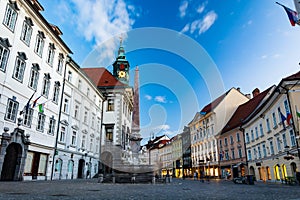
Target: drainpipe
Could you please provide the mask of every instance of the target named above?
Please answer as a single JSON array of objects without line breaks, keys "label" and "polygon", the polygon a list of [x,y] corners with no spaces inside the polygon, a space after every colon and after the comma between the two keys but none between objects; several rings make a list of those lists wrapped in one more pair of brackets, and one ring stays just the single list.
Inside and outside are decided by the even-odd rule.
[{"label": "drainpipe", "polygon": [[59,111],[58,122],[56,135],[54,151],[52,163],[51,178],[52,181],[53,177],[55,163],[55,155],[56,155],[58,139],[60,126],[61,116],[62,105],[63,101],[64,91],[66,77],[66,73],[67,65],[70,61],[71,59],[68,55],[66,58],[64,73],[63,78],[62,91],[61,95]]},{"label": "drainpipe", "polygon": [[248,161],[247,152],[246,143],[245,138],[246,140],[245,133],[245,129],[240,126],[239,130],[242,132],[244,145],[244,149],[246,162],[247,170],[247,175],[249,175],[249,170]]}]

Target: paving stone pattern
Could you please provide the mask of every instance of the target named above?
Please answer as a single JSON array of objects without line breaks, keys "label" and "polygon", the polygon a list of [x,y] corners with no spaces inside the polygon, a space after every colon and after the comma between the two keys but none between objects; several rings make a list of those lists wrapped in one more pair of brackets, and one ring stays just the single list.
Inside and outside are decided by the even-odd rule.
[{"label": "paving stone pattern", "polygon": [[300,199],[300,186],[291,186],[283,184],[265,183],[259,183],[255,182],[255,185],[235,184],[231,181],[217,180],[212,180],[209,182],[202,182],[189,179],[173,179],[171,183],[161,184],[117,184],[97,183],[97,179],[80,179],[82,180],[41,181],[19,182],[0,182],[0,199],[12,200],[19,199],[25,200],[30,199],[40,200],[53,199],[70,199],[74,200],[81,199],[127,199],[131,200],[148,199],[154,200],[159,199],[171,199],[175,200],[182,199],[219,199],[242,200],[253,199],[257,200],[262,199],[287,200],[285,199],[293,200]]}]

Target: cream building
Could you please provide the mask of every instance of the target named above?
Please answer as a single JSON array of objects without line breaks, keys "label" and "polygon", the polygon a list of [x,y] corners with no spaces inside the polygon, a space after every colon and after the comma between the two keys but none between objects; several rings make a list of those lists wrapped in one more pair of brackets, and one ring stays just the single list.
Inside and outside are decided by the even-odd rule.
[{"label": "cream building", "polygon": [[180,178],[183,176],[182,166],[183,164],[183,159],[182,142],[182,138],[181,134],[179,134],[175,136],[171,139],[172,149],[172,153],[173,171],[173,177]]},{"label": "cream building", "polygon": [[255,176],[256,180],[269,181],[280,181],[289,179],[295,176],[295,172],[299,169],[299,155],[297,151],[298,146],[297,139],[299,134],[297,129],[295,129],[298,125],[298,119],[296,113],[296,109],[299,103],[295,104],[300,95],[295,91],[299,86],[298,82],[300,79],[299,73],[298,73],[282,80],[270,96],[263,106],[248,118],[243,126],[244,130],[248,162],[249,174]]},{"label": "cream building", "polygon": [[249,100],[247,97],[238,90],[232,87],[231,89],[204,107],[200,112],[196,114],[194,118],[189,124],[191,132],[191,138],[192,152],[191,154],[193,166],[193,171],[197,170],[199,174],[203,173],[207,176],[214,177],[219,177],[219,157],[217,144],[217,140],[216,136],[220,134],[223,128],[237,108],[240,104],[244,103]]},{"label": "cream building", "polygon": [[0,166],[1,180],[43,180],[51,178],[52,165],[61,98],[64,69],[67,55],[72,53],[68,47],[62,40],[60,36],[62,33],[57,26],[49,24],[42,15],[43,8],[37,1],[31,0],[19,0],[15,1],[3,0],[0,4],[0,92],[1,96],[0,101],[0,117],[1,141]]},{"label": "cream building", "polygon": [[100,147],[100,136],[102,120],[102,114],[103,96],[94,84],[73,60],[69,58],[66,68],[66,77],[64,83],[64,93],[62,101],[60,122],[58,130],[57,145],[57,155],[55,156],[54,163],[53,179],[92,178],[98,173],[98,167]]}]

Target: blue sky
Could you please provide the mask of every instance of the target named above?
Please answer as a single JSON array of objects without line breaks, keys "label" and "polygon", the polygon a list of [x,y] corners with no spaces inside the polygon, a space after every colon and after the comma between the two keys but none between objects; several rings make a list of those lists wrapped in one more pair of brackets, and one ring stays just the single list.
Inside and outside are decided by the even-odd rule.
[{"label": "blue sky", "polygon": [[[261,91],[279,82],[282,78],[298,71],[300,58],[298,51],[300,44],[299,34],[300,30],[299,26],[292,27],[283,8],[272,1],[231,0],[223,1],[176,0],[53,0],[39,0],[45,9],[43,14],[48,21],[60,27],[63,33],[62,37],[74,53],[72,57],[83,67],[106,67],[110,70],[117,51],[119,37],[124,38],[124,44],[131,67],[139,66],[141,86],[140,91],[141,121],[142,135],[146,141],[152,132],[157,135],[165,133],[171,136],[182,130],[183,126],[192,120],[194,114],[216,97],[232,87],[240,87],[243,93],[251,93],[254,88],[258,87]],[[278,1],[294,10],[294,5],[292,0],[282,0]],[[132,70],[131,76],[132,80],[134,75]],[[165,33],[171,37],[164,37]],[[160,38],[155,42],[156,37]]]}]

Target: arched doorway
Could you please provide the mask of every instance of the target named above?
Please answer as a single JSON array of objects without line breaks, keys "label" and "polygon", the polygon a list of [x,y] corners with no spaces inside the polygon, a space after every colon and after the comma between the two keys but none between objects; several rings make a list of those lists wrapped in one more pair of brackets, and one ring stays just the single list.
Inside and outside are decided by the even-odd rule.
[{"label": "arched doorway", "polygon": [[6,152],[2,169],[1,176],[1,180],[6,181],[10,181],[17,180],[19,169],[20,171],[20,167],[22,155],[22,148],[20,144],[16,143],[12,143],[6,148]]},{"label": "arched doorway", "polygon": [[62,166],[63,162],[62,159],[57,159],[55,165],[55,173],[58,174],[58,178],[61,179],[62,173],[61,175],[62,170]]},{"label": "arched doorway", "polygon": [[292,162],[290,165],[292,174],[292,176],[295,176],[297,170],[297,166],[296,163]]},{"label": "arched doorway", "polygon": [[287,175],[286,165],[284,164],[283,163],[281,167],[282,169],[282,176],[284,180],[286,179]]},{"label": "arched doorway", "polygon": [[113,157],[111,153],[109,152],[103,152],[101,155],[101,164],[104,166],[102,167],[104,176],[106,176],[106,174],[111,174],[112,172],[112,163]]},{"label": "arched doorway", "polygon": [[73,173],[74,165],[74,161],[73,160],[69,160],[68,163],[68,174],[67,174],[69,179],[73,179]]},{"label": "arched doorway", "polygon": [[281,180],[280,173],[280,167],[278,164],[274,166],[274,172],[275,180]]},{"label": "arched doorway", "polygon": [[85,160],[84,159],[80,159],[78,165],[78,174],[77,178],[84,178],[83,175],[84,177],[84,172]]}]

